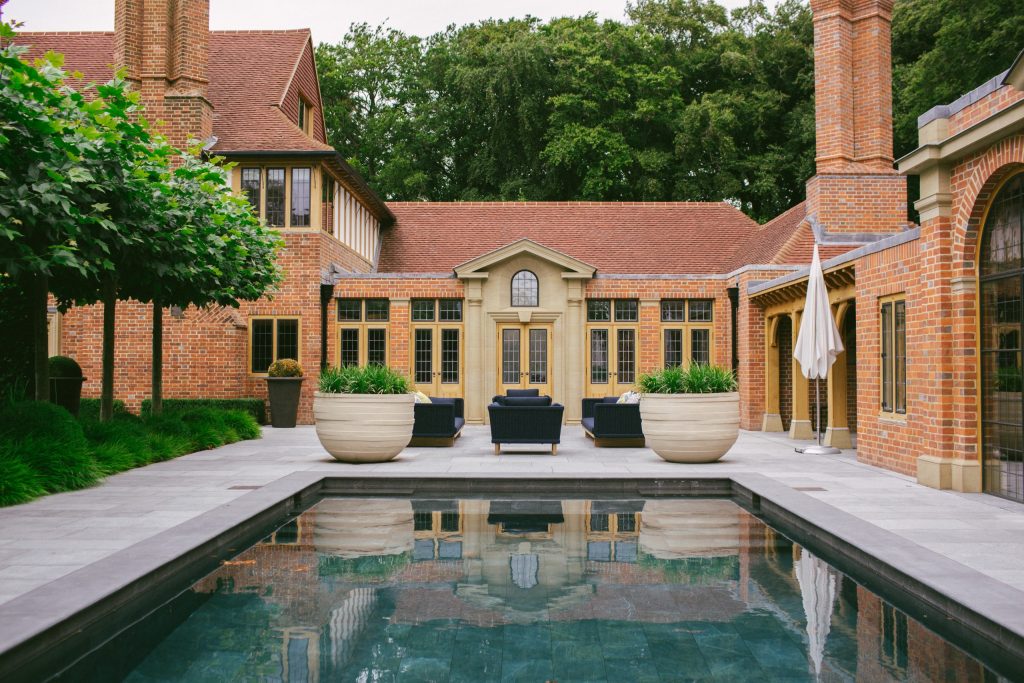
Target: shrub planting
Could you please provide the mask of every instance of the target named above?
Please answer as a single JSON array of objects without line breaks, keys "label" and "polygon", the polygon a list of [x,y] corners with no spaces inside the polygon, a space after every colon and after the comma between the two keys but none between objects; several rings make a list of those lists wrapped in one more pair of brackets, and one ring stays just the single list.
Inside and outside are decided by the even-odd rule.
[{"label": "shrub planting", "polygon": [[[266,413],[264,400],[259,398],[216,399],[210,398],[191,399],[166,398],[162,400],[164,414],[178,413],[199,408],[207,408],[221,410],[235,410],[249,413],[257,423],[261,425],[266,423]],[[141,416],[146,417],[151,414],[151,402],[148,398],[141,403]]]},{"label": "shrub planting", "polygon": [[296,360],[290,359],[282,359],[272,363],[268,369],[268,376],[275,378],[302,377],[303,373],[301,366]]},{"label": "shrub planting", "polygon": [[76,418],[62,408],[49,402],[25,402],[0,404],[0,506],[22,503],[44,494],[78,489],[92,485],[102,477],[154,462],[164,461],[193,452],[260,436],[260,427],[249,411],[196,408],[176,411],[169,415],[140,417],[122,410],[106,423],[99,420],[98,402],[94,401],[82,417]]}]

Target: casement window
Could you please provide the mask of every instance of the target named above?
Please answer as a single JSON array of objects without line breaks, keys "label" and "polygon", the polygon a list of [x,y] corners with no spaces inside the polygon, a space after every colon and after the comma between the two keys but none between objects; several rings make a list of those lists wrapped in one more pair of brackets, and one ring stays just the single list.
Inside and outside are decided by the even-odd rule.
[{"label": "casement window", "polygon": [[310,227],[311,194],[311,168],[296,167],[291,169],[291,202],[290,227]]},{"label": "casement window", "polygon": [[639,302],[635,299],[587,299],[587,395],[594,396],[616,393],[630,389],[636,379],[639,351]]},{"label": "casement window", "polygon": [[284,168],[268,168],[266,172],[266,199],[265,218],[267,225],[275,227],[283,227],[285,223],[285,192],[286,174]]},{"label": "casement window", "polygon": [[298,317],[255,317],[250,319],[249,329],[250,333],[250,373],[255,374],[265,374],[272,362],[283,359],[293,359],[301,362],[299,345],[300,333],[300,323]]},{"label": "casement window", "polygon": [[390,310],[390,300],[383,298],[362,299],[354,298],[337,298],[338,342],[337,364],[342,367],[350,365],[386,365],[388,354],[388,331],[387,326]]},{"label": "casement window", "polygon": [[241,169],[241,189],[253,208],[255,214],[258,216],[262,214],[262,210],[261,193],[262,195],[261,181],[262,169],[257,167],[249,167]]},{"label": "casement window", "polygon": [[462,322],[462,299],[412,299],[411,304],[411,311],[410,316],[412,322]]},{"label": "casement window", "polygon": [[635,299],[587,299],[587,322],[611,322],[614,317],[614,322],[639,322],[639,302]]},{"label": "casement window", "polygon": [[532,272],[527,270],[523,270],[516,273],[511,280],[511,306],[516,307],[535,307],[539,306],[539,284],[537,276]]},{"label": "casement window", "polygon": [[881,400],[881,412],[893,415],[905,415],[907,386],[906,377],[906,305],[905,300],[902,295],[883,299],[880,306]]},{"label": "casement window", "polygon": [[300,96],[298,96],[298,127],[307,135],[312,135],[312,124],[313,114],[312,107]]},{"label": "casement window", "polygon": [[709,364],[712,358],[712,331],[714,300],[708,299],[666,299],[661,301],[662,341],[663,363],[665,367],[677,367],[688,363]]}]

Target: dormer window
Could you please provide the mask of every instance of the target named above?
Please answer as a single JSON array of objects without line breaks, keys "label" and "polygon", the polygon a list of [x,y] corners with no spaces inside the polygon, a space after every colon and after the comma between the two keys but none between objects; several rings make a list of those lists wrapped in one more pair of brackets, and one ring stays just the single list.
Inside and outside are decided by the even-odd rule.
[{"label": "dormer window", "polygon": [[298,98],[298,126],[305,134],[311,136],[312,134],[312,108],[300,95]]}]

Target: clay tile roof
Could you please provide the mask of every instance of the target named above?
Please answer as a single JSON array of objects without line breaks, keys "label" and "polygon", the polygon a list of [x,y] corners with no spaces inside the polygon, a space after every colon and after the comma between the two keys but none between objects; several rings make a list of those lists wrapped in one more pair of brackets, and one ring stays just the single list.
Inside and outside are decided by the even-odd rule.
[{"label": "clay tile roof", "polygon": [[[213,133],[218,139],[213,152],[262,151],[332,152],[332,148],[303,134],[285,115],[279,107],[299,60],[311,38],[309,29],[265,31],[212,31],[210,35],[209,58],[209,97],[214,109]],[[111,77],[114,46],[114,32],[20,33],[15,42],[30,46],[29,57],[38,57],[51,50],[65,54],[65,69],[82,71],[87,82],[104,82]]]},{"label": "clay tile roof", "polygon": [[[759,227],[746,244],[742,245],[737,251],[733,260],[734,269],[749,264],[805,265],[811,263],[815,239],[813,231],[806,220],[806,202],[801,202]],[[858,247],[857,244],[824,244],[819,246],[820,257],[823,261]]]},{"label": "clay tile roof", "polygon": [[396,218],[396,224],[384,234],[378,272],[449,272],[457,265],[525,237],[590,264],[606,274],[708,274],[729,272],[737,244],[746,243],[759,225],[734,207],[725,203],[676,202],[656,203],[544,202],[474,202],[458,203],[390,202],[388,206]]},{"label": "clay tile roof", "polygon": [[218,141],[212,150],[219,152],[270,150],[277,151],[334,151],[330,146],[310,138],[288,119],[279,106],[289,85],[297,63],[311,39],[309,29],[278,31],[211,31],[209,57],[210,99],[214,109],[213,131]]}]

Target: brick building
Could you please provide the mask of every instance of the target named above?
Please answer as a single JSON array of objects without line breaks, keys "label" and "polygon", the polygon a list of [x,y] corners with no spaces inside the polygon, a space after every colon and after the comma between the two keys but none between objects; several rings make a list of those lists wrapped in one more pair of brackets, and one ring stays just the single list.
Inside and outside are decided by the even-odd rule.
[{"label": "brick building", "polygon": [[[287,240],[282,262],[287,278],[273,298],[231,309],[168,311],[165,323],[166,392],[170,396],[264,396],[263,372],[274,358],[296,357],[312,372],[321,364],[384,362],[405,372],[427,394],[464,396],[468,422],[484,422],[488,398],[513,386],[535,386],[565,404],[568,423],[580,420],[580,398],[620,393],[631,387],[638,374],[661,366],[696,361],[735,366],[740,380],[742,426],[809,438],[820,427],[831,444],[857,448],[858,459],[916,476],[930,486],[992,493],[1024,501],[1024,409],[1021,375],[1024,191],[1024,69],[1022,60],[971,93],[921,115],[920,148],[895,164],[892,140],[890,25],[893,0],[814,0],[817,173],[807,182],[806,200],[762,226],[726,203],[385,203],[327,143],[309,31],[209,32],[206,0],[118,0],[114,33],[22,34],[34,53],[57,49],[90,80],[106,79],[112,62],[124,66],[173,142],[193,137],[237,164],[232,183]],[[834,311],[847,348],[831,372],[822,401],[823,425],[812,424],[813,390],[791,358],[814,243],[820,246]],[[137,407],[149,389],[148,308],[127,302],[119,313],[117,395]],[[78,359],[89,377],[99,377],[100,313],[95,307],[73,310],[54,324],[54,346]],[[908,221],[907,175],[921,176],[920,225]],[[306,382],[300,420],[310,421],[313,382]]]}]

